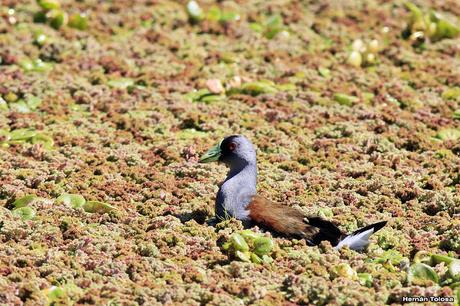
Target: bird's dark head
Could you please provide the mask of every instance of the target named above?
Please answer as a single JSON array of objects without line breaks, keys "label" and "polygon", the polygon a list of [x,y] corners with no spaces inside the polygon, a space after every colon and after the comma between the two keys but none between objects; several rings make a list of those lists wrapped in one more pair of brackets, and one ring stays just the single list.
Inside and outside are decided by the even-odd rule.
[{"label": "bird's dark head", "polygon": [[256,152],[253,145],[249,139],[244,136],[240,135],[233,135],[225,138],[218,144],[207,151],[200,159],[200,163],[205,163],[214,161],[218,161],[222,162],[231,167],[236,166],[242,166],[248,164],[256,164]]}]

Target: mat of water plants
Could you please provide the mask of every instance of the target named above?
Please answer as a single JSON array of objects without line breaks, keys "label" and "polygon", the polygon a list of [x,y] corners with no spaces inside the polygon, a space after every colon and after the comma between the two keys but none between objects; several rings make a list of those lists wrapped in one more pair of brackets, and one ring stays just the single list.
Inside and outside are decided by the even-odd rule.
[{"label": "mat of water plants", "polygon": [[[370,305],[396,304],[415,298],[452,304],[460,297],[460,4],[458,0],[403,0],[309,1],[278,0],[190,1],[2,0],[0,6],[0,305],[266,305],[325,304]],[[284,238],[256,227],[245,230],[240,221],[231,218],[213,221],[215,193],[227,170],[223,164],[198,164],[199,156],[227,135],[244,134],[256,145],[258,157],[258,192],[262,196],[334,222],[345,233],[385,219],[389,223],[372,237],[368,249],[360,253],[346,248],[337,251],[326,241],[312,248],[302,240]]]}]

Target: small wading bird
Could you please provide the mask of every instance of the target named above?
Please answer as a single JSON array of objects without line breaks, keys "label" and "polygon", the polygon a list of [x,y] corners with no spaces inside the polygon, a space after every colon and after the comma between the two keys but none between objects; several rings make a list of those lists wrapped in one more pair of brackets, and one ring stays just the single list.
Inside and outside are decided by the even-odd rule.
[{"label": "small wading bird", "polygon": [[337,249],[346,246],[355,250],[363,250],[369,243],[368,238],[385,225],[386,221],[379,222],[362,228],[348,235],[343,233],[331,222],[318,217],[309,217],[304,215],[297,209],[268,200],[256,194],[256,182],[257,176],[256,153],[252,143],[245,137],[241,135],[232,135],[224,139],[217,145],[208,150],[200,159],[201,163],[216,161],[222,162],[230,168],[227,177],[220,187],[216,199],[216,216],[221,219],[229,215],[243,221],[246,224],[255,224],[285,236],[305,239],[309,245],[316,245],[325,240],[329,241]]}]

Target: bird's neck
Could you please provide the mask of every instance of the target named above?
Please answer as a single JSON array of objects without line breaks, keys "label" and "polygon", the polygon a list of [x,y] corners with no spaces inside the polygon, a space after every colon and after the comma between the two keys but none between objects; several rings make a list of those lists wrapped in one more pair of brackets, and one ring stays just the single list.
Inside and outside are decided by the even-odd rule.
[{"label": "bird's neck", "polygon": [[244,220],[248,219],[248,212],[246,211],[246,207],[250,202],[252,198],[256,193],[257,171],[256,163],[246,163],[248,162],[236,165],[232,165],[225,181],[220,187],[216,200],[216,213],[218,217],[225,217],[229,215],[241,220]]}]

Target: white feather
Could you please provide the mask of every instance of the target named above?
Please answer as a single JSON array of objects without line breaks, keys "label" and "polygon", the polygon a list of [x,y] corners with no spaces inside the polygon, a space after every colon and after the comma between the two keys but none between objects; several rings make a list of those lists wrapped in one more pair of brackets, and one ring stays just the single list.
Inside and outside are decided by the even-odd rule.
[{"label": "white feather", "polygon": [[350,249],[357,250],[361,250],[365,248],[369,243],[369,238],[374,232],[374,228],[372,228],[356,235],[352,234],[351,234],[347,236],[342,240],[341,240],[335,248],[337,250],[344,246],[348,246]]}]

